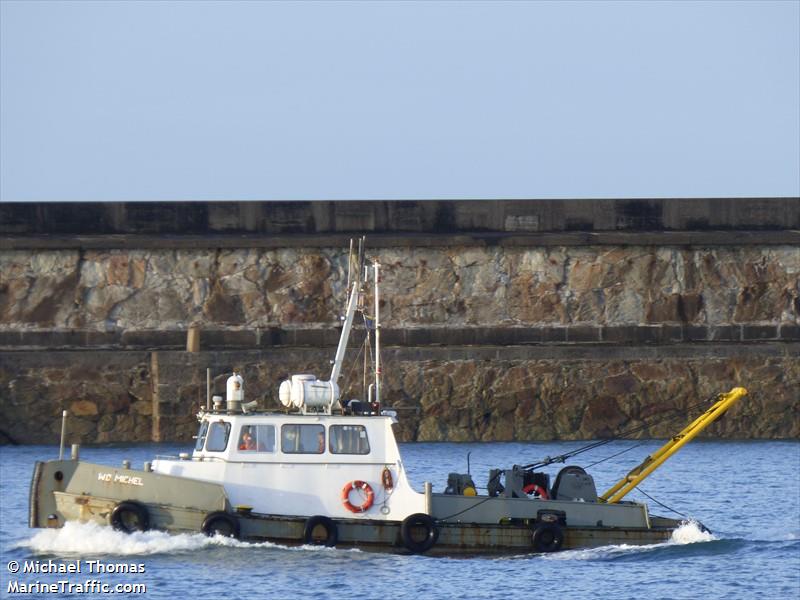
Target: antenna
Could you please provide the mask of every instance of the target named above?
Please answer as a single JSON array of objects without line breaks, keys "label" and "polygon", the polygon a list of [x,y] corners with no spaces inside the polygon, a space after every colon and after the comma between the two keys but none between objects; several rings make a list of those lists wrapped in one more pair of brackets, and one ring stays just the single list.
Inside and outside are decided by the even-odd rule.
[{"label": "antenna", "polygon": [[373,263],[374,269],[374,318],[375,340],[375,401],[380,407],[381,399],[381,373],[380,350],[380,326],[379,303],[379,279],[380,281],[379,271],[380,265],[376,258]]},{"label": "antenna", "polygon": [[350,240],[350,244],[348,256],[348,262],[347,269],[348,267],[347,276],[347,284],[346,288],[349,292],[351,281],[351,272],[353,261],[353,249],[354,243],[352,237]]},{"label": "antenna", "polygon": [[359,240],[359,255],[358,259],[359,265],[359,278],[365,278],[365,256],[364,252],[365,240],[365,236],[362,236]]},{"label": "antenna", "polygon": [[211,372],[211,368],[207,368],[206,373],[206,411],[211,412],[211,393],[212,389]]}]

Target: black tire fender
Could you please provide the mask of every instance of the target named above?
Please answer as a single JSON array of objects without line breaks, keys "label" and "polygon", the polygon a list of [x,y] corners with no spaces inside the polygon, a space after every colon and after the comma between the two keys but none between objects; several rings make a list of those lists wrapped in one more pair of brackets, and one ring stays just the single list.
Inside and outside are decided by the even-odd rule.
[{"label": "black tire fender", "polygon": [[149,513],[145,505],[139,502],[133,501],[123,501],[116,505],[109,516],[109,522],[113,529],[127,533],[132,533],[136,531],[147,531],[149,528]]},{"label": "black tire fender", "polygon": [[560,550],[563,544],[564,536],[562,529],[557,523],[540,523],[534,529],[532,535],[532,545],[537,552],[555,552]]},{"label": "black tire fender", "polygon": [[[319,545],[330,547],[335,546],[338,541],[338,528],[333,520],[325,516],[318,515],[310,517],[304,524],[303,539],[304,544]],[[322,540],[314,540],[313,535],[314,529],[320,526],[324,527],[327,536]]]},{"label": "black tire fender", "polygon": [[[414,554],[420,554],[426,552],[432,548],[438,540],[439,530],[434,521],[429,515],[422,513],[415,513],[403,520],[400,529],[401,540],[405,548]],[[412,534],[412,529],[424,528],[426,532],[423,539],[416,539]]]},{"label": "black tire fender", "polygon": [[238,520],[228,513],[221,511],[218,511],[208,514],[202,523],[201,530],[206,536],[213,536],[217,534],[238,539],[240,535],[240,528]]}]

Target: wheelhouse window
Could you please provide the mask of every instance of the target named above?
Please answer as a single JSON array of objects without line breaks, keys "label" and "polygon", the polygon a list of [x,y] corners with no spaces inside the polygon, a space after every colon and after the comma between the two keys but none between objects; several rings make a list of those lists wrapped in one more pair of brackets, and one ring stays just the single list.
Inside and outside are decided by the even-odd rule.
[{"label": "wheelhouse window", "polygon": [[288,424],[281,427],[281,449],[283,453],[294,454],[322,454],[325,450],[325,431],[323,425],[309,424]]},{"label": "wheelhouse window", "polygon": [[200,426],[198,433],[196,437],[196,441],[195,450],[200,452],[203,448],[205,443],[206,437],[208,430],[208,421],[203,421]]},{"label": "wheelhouse window", "polygon": [[217,452],[221,452],[226,449],[231,429],[231,424],[224,421],[218,421],[210,424],[208,431],[206,446],[206,451]]},{"label": "wheelhouse window", "polygon": [[370,453],[370,447],[367,432],[365,427],[361,425],[332,425],[329,429],[329,448],[331,453],[336,454],[348,454],[365,455]]},{"label": "wheelhouse window", "polygon": [[246,425],[242,427],[238,444],[238,450],[245,452],[269,452],[271,453],[275,451],[275,427],[272,425]]}]

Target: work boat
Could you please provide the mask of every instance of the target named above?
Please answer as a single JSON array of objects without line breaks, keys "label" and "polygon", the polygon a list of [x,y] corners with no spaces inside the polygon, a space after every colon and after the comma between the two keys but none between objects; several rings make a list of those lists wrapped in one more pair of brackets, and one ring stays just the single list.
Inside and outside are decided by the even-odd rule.
[{"label": "work boat", "polygon": [[[362,239],[356,261],[351,247],[351,277],[343,326],[330,377],[323,381],[312,375],[293,375],[279,386],[280,411],[260,410],[255,402],[245,402],[245,380],[236,372],[227,379],[226,397],[212,396],[210,382],[205,406],[198,415],[199,430],[193,452],[170,458],[158,458],[138,469],[80,462],[76,445],[70,459],[63,458],[64,433],[59,460],[36,463],[31,486],[29,521],[31,527],[62,527],[66,521],[91,521],[129,532],[152,529],[179,532],[195,532],[290,545],[311,544],[403,553],[442,555],[545,552],[614,544],[647,544],[666,541],[682,521],[651,515],[646,504],[622,500],[647,476],[748,392],[741,387],[720,395],[702,415],[600,496],[592,476],[578,465],[563,466],[552,480],[544,467],[564,462],[598,442],[571,453],[530,464],[490,470],[484,494],[479,492],[470,473],[451,473],[442,492],[434,493],[428,481],[420,492],[411,486],[392,430],[398,413],[383,407],[380,382],[379,265],[365,266]],[[365,315],[367,337],[374,338],[374,382],[368,385],[366,399],[342,401],[338,382],[355,314]],[[366,273],[374,276],[374,314],[365,314]]]}]

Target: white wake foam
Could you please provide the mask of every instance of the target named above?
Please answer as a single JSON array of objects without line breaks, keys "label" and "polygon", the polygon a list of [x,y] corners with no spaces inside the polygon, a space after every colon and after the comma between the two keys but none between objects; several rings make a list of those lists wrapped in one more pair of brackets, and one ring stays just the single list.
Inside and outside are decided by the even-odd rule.
[{"label": "white wake foam", "polygon": [[105,554],[128,555],[143,555],[189,551],[211,546],[248,547],[259,546],[272,548],[276,545],[267,543],[257,544],[250,544],[230,538],[220,537],[208,537],[203,534],[170,534],[159,531],[137,532],[128,534],[94,523],[66,522],[63,528],[41,530],[28,540],[19,545],[36,553],[92,555]]},{"label": "white wake foam", "polygon": [[[203,534],[171,534],[160,531],[136,532],[128,534],[94,523],[67,522],[62,529],[42,529],[19,546],[38,554],[68,554],[96,556],[100,554],[121,555],[145,555],[194,551],[209,547],[256,548],[278,548],[297,551],[337,551],[337,549],[310,545],[287,547],[268,542],[250,543],[224,537],[208,537]],[[673,532],[671,539],[665,542],[643,546],[626,544],[604,546],[596,548],[569,550],[541,556],[553,560],[597,560],[634,552],[647,552],[660,547],[712,541],[719,539],[707,531],[703,531],[697,522],[690,521],[685,523]],[[359,551],[354,548],[347,551]]]},{"label": "white wake foam", "polygon": [[652,548],[654,545],[646,546],[642,546],[622,544],[620,545],[610,545],[592,548],[567,550],[550,554],[542,554],[537,556],[546,560],[568,560],[591,561],[608,559],[623,554],[640,551],[644,548]]},{"label": "white wake foam", "polygon": [[698,522],[694,521],[686,521],[672,533],[671,540],[667,543],[678,544],[689,544],[693,543],[713,541],[718,539],[709,531],[702,528]]},{"label": "white wake foam", "polygon": [[[293,551],[342,551],[338,549],[323,546],[305,545],[288,547],[268,542],[244,542],[231,538],[218,536],[210,537],[200,533],[186,534],[172,534],[161,531],[136,532],[128,534],[94,523],[70,522],[65,523],[63,528],[41,530],[28,540],[19,544],[18,547],[26,548],[37,554],[69,554],[94,556],[103,554],[118,555],[150,555],[154,554],[188,552],[210,547],[249,548],[276,548]],[[347,552],[358,552],[358,549],[348,549]]]},{"label": "white wake foam", "polygon": [[688,521],[679,526],[672,534],[671,538],[665,542],[643,545],[622,544],[583,549],[567,550],[551,554],[541,555],[541,558],[552,560],[603,560],[626,554],[645,553],[661,548],[677,545],[681,545],[712,541],[719,539],[711,533],[702,529],[697,521]]}]

